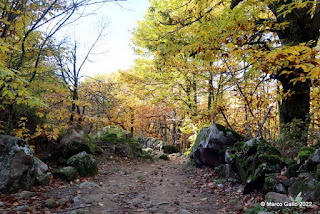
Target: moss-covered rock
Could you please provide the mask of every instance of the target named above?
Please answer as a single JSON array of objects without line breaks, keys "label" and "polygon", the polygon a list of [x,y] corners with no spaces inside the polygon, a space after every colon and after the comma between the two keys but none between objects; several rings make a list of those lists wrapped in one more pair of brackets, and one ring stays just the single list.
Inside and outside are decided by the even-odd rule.
[{"label": "moss-covered rock", "polygon": [[234,157],[234,161],[236,169],[236,170],[241,179],[242,183],[246,183],[247,179],[249,176],[251,172],[250,171],[252,170],[250,170],[253,160],[252,162],[252,157],[248,157],[239,155],[237,155]]},{"label": "moss-covered rock", "polygon": [[298,164],[293,164],[289,166],[288,166],[287,170],[285,174],[286,177],[289,178],[294,177],[298,175],[298,170],[300,167],[300,165]]},{"label": "moss-covered rock", "polygon": [[304,162],[315,152],[315,148],[304,146],[306,147],[302,147],[298,153],[298,154],[297,158],[301,161],[299,162]]},{"label": "moss-covered rock", "polygon": [[118,134],[112,133],[106,133],[102,135],[100,139],[104,142],[107,143],[112,143],[112,144],[116,143],[118,138],[117,135]]},{"label": "moss-covered rock", "polygon": [[245,145],[245,142],[239,141],[241,142],[237,142],[231,147],[235,150],[238,151],[242,151]]},{"label": "moss-covered rock", "polygon": [[139,157],[142,152],[142,150],[140,146],[135,139],[131,138],[132,139],[126,139],[125,141],[121,142],[117,142],[115,145],[115,155],[124,157],[133,158]]},{"label": "moss-covered rock", "polygon": [[245,194],[248,194],[258,189],[258,190],[262,188],[264,183],[264,177],[252,175],[250,175],[247,180],[246,183],[245,187],[244,185],[244,189],[243,193]]},{"label": "moss-covered rock", "polygon": [[261,189],[266,181],[265,179],[271,174],[275,173],[279,173],[281,169],[281,154],[275,147],[271,146],[268,142],[263,139],[258,138],[256,139],[252,139],[244,143],[240,142],[236,143],[234,146],[227,150],[231,159],[234,160],[234,166],[243,184],[245,184],[245,192],[248,193],[256,189]]},{"label": "moss-covered rock", "polygon": [[252,155],[256,153],[258,148],[259,142],[260,139],[259,139],[255,138],[257,139],[252,139],[248,141],[246,141],[240,149],[244,152],[244,154],[248,156]]},{"label": "moss-covered rock", "polygon": [[304,200],[305,201],[306,201],[310,200],[314,202],[316,201],[320,201],[320,185],[318,181],[311,177],[305,177],[301,178],[294,183],[288,188],[289,192],[290,195],[294,198],[300,193]]},{"label": "moss-covered rock", "polygon": [[290,158],[284,157],[282,160],[284,166],[288,166],[292,165],[296,163],[296,161]]},{"label": "moss-covered rock", "polygon": [[95,146],[91,137],[86,133],[84,133],[84,136],[83,136],[89,148],[90,152],[88,153],[93,154],[95,153]]},{"label": "moss-covered rock", "polygon": [[271,174],[267,176],[266,175],[264,182],[262,190],[264,193],[273,192],[274,192],[275,187],[277,184],[277,178],[278,174]]},{"label": "moss-covered rock", "polygon": [[53,171],[52,174],[56,177],[60,178],[67,181],[72,181],[77,178],[77,172],[76,168],[70,166],[66,166],[68,167],[61,168]]},{"label": "moss-covered rock", "polygon": [[259,141],[257,151],[260,153],[264,153],[272,155],[277,155],[275,156],[281,157],[281,155],[280,151],[276,148],[270,145],[270,143],[269,143],[265,140],[260,138]]},{"label": "moss-covered rock", "polygon": [[233,130],[228,128],[226,128],[226,127],[216,123],[215,125],[219,131],[221,131],[226,135],[228,135],[229,132],[238,139],[243,139],[243,136],[242,136]]},{"label": "moss-covered rock", "polygon": [[80,176],[83,177],[90,175],[94,175],[97,174],[98,170],[98,167],[95,159],[93,155],[87,154],[86,152],[82,152],[80,153],[75,155],[69,158],[67,162],[68,165],[75,167]]},{"label": "moss-covered rock", "polygon": [[261,154],[258,157],[259,161],[262,163],[267,163],[271,165],[280,164],[280,160],[279,156],[275,155]]},{"label": "moss-covered rock", "polygon": [[119,127],[113,126],[108,126],[103,128],[101,133],[98,134],[98,138],[99,138],[102,140],[107,140],[104,142],[115,141],[113,140],[124,139],[128,139],[133,137],[132,133],[125,130]]}]

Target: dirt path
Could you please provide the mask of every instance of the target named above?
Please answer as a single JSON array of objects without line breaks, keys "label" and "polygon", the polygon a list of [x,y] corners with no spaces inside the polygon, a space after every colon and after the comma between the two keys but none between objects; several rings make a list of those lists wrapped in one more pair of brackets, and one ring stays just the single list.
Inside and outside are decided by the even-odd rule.
[{"label": "dirt path", "polygon": [[101,184],[101,188],[96,188],[94,192],[89,193],[81,197],[91,198],[95,201],[99,201],[98,206],[90,207],[89,210],[90,213],[179,213],[183,214],[192,213],[218,213],[219,208],[216,204],[216,199],[211,193],[205,192],[201,192],[192,185],[190,173],[183,169],[184,165],[180,157],[173,158],[169,161],[160,160],[152,163],[142,162],[125,162],[118,165],[111,166],[107,164],[101,166],[100,173],[95,180]]},{"label": "dirt path", "polygon": [[2,206],[0,205],[0,213],[14,214],[19,213],[49,214],[56,213],[79,214],[93,214],[152,213],[204,214],[227,213],[242,213],[245,203],[252,204],[257,197],[243,197],[242,192],[242,185],[236,184],[232,184],[216,177],[212,169],[207,168],[203,169],[197,169],[186,165],[186,159],[181,156],[172,156],[169,161],[161,160],[157,160],[153,162],[149,160],[125,160],[118,158],[109,159],[99,158],[99,174],[93,177],[81,178],[69,183],[58,179],[52,179],[50,185],[45,187],[36,187],[34,190],[34,195],[27,198],[15,194],[13,195],[0,197],[0,202],[2,201]]}]

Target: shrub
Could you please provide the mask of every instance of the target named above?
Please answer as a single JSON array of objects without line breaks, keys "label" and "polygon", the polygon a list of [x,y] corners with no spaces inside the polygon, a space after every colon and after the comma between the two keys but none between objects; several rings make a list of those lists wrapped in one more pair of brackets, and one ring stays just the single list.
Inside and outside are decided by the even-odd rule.
[{"label": "shrub", "polygon": [[164,152],[165,153],[170,154],[179,152],[179,150],[176,146],[172,145],[164,145],[162,148]]}]

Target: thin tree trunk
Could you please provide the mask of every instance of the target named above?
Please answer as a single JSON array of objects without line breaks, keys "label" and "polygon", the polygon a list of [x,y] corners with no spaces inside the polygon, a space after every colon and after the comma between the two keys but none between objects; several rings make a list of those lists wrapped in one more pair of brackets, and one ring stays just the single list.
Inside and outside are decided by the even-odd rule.
[{"label": "thin tree trunk", "polygon": [[209,72],[210,77],[208,83],[208,110],[211,110],[212,106],[212,103],[214,99],[214,89],[212,84],[213,82],[213,76],[212,72]]}]

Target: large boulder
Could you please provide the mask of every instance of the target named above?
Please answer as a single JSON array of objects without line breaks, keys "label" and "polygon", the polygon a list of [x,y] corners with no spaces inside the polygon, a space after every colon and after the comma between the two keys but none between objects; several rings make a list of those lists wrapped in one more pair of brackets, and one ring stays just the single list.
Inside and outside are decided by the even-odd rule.
[{"label": "large boulder", "polygon": [[116,143],[117,140],[120,140],[129,139],[133,137],[132,133],[125,130],[121,128],[114,126],[108,126],[101,129],[103,130],[97,133],[97,138],[101,139],[103,142],[108,143]]},{"label": "large boulder", "polygon": [[103,148],[105,152],[111,154],[109,155],[114,155],[131,158],[140,157],[138,156],[142,153],[141,147],[137,141],[137,140],[132,137],[132,133],[118,127],[112,126],[107,126],[109,127],[104,127],[101,132],[98,133],[98,137],[100,135],[99,139],[101,140],[96,143],[99,145]]},{"label": "large boulder", "polygon": [[221,158],[221,154],[225,154],[222,151],[227,148],[235,144],[235,143],[243,138],[242,136],[230,129],[218,124],[213,124],[209,127],[202,128],[198,134],[196,139],[194,145],[191,150],[190,157],[194,159],[195,163],[198,167],[202,166],[206,166],[215,167],[219,165],[224,162]]},{"label": "large boulder", "polygon": [[142,149],[150,148],[154,150],[158,150],[158,151],[162,150],[162,148],[164,144],[164,142],[156,138],[146,137],[136,137],[137,142],[138,142]]},{"label": "large boulder", "polygon": [[15,192],[20,189],[30,189],[33,185],[35,180],[36,172],[36,168],[34,156],[32,151],[24,140],[17,138],[5,135],[0,135],[0,192],[7,193],[11,193]]},{"label": "large boulder", "polygon": [[68,129],[67,132],[60,142],[60,147],[62,154],[63,157],[68,158],[74,155],[84,151],[90,154],[94,153],[94,146],[86,136],[84,130],[79,126],[75,126]]},{"label": "large boulder", "polygon": [[134,139],[127,140],[129,141],[124,142],[120,142],[115,144],[115,147],[114,154],[118,156],[131,158],[135,158],[139,157],[142,151],[141,148],[138,143],[136,143]]},{"label": "large boulder", "polygon": [[77,171],[80,176],[83,177],[90,175],[94,175],[97,174],[98,170],[98,166],[95,159],[93,155],[88,154],[85,152],[81,152],[81,153],[74,155],[68,159],[67,164],[76,168]]}]

